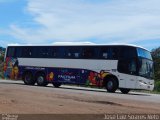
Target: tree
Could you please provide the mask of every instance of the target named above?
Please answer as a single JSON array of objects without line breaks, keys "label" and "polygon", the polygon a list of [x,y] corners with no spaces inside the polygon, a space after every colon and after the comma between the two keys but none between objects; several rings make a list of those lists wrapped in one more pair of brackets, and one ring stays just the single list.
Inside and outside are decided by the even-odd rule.
[{"label": "tree", "polygon": [[0,62],[1,64],[4,60],[4,56],[0,56]]},{"label": "tree", "polygon": [[160,47],[152,50],[152,55],[154,63],[155,75],[155,79],[156,81],[160,80]]},{"label": "tree", "polygon": [[4,56],[0,56],[0,78],[3,78],[3,64]]}]

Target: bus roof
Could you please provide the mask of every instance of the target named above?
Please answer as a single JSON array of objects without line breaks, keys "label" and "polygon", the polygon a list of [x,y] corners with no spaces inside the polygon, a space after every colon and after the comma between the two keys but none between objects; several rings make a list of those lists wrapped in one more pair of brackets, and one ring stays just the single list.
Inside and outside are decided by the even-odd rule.
[{"label": "bus roof", "polygon": [[54,42],[56,43],[48,44],[8,44],[8,46],[125,46],[134,47],[141,48],[148,51],[150,50],[147,50],[147,49],[140,46],[139,46],[132,44],[124,44],[120,43],[119,45],[119,43],[109,44],[97,44],[89,42]]}]

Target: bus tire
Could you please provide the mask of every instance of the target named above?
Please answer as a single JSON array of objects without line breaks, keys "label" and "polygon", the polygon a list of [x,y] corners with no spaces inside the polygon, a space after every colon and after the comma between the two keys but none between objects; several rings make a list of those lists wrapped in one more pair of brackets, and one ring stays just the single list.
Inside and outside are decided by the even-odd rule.
[{"label": "bus tire", "polygon": [[23,74],[23,80],[26,85],[34,85],[35,83],[35,81],[31,72],[27,72]]},{"label": "bus tire", "polygon": [[109,77],[108,79],[107,77],[106,85],[105,86],[108,92],[114,93],[118,88],[118,81],[113,77]]},{"label": "bus tire", "polygon": [[131,89],[124,88],[120,88],[120,91],[124,94],[128,94],[130,90]]},{"label": "bus tire", "polygon": [[45,74],[43,73],[40,73],[36,74],[36,81],[38,86],[47,86],[48,84],[47,79],[46,81]]},{"label": "bus tire", "polygon": [[56,83],[52,83],[55,88],[59,88],[61,85],[61,83],[55,82]]}]

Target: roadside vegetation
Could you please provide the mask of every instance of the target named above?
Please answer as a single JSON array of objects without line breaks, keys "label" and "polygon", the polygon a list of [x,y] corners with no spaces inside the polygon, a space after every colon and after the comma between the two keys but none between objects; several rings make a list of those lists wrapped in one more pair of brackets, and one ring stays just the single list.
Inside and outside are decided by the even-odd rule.
[{"label": "roadside vegetation", "polygon": [[160,92],[160,47],[152,50],[152,55],[154,62],[155,76],[155,87],[154,91],[159,92]]},{"label": "roadside vegetation", "polygon": [[4,55],[0,56],[0,78],[3,78],[3,64],[4,56],[2,56]]}]

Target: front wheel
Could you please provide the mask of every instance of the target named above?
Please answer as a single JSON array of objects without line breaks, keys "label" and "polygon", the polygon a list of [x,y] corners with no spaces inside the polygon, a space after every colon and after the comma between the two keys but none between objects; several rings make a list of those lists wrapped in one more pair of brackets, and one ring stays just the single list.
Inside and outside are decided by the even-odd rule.
[{"label": "front wheel", "polygon": [[112,78],[108,78],[106,84],[106,86],[105,86],[108,92],[114,93],[118,88],[118,84],[117,80],[111,77]]},{"label": "front wheel", "polygon": [[128,94],[130,90],[131,89],[124,88],[120,88],[120,91],[124,94]]},{"label": "front wheel", "polygon": [[45,74],[44,73],[40,73],[36,75],[36,81],[38,86],[44,86],[48,85],[48,83],[46,79],[45,78]]},{"label": "front wheel", "polygon": [[52,83],[55,88],[59,88],[61,85],[61,83]]}]

